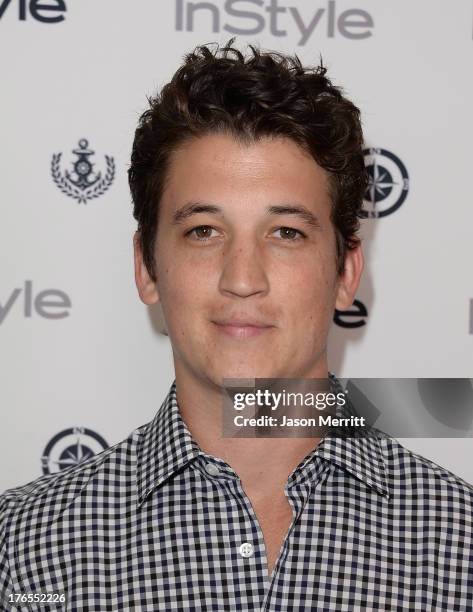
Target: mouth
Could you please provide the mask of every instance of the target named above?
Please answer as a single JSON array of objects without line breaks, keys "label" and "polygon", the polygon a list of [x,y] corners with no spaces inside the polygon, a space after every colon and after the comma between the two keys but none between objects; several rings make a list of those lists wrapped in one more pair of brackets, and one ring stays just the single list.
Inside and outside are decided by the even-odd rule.
[{"label": "mouth", "polygon": [[257,323],[240,320],[228,320],[224,321],[212,321],[218,331],[228,336],[239,339],[251,338],[259,336],[273,328],[274,326],[263,323]]}]

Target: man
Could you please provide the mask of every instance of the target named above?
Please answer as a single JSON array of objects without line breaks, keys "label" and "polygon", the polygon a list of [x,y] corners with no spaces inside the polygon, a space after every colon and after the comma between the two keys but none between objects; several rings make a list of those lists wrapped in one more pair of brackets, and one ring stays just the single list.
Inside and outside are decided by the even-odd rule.
[{"label": "man", "polygon": [[[135,277],[140,299],[146,304],[161,303],[174,357],[175,380],[152,422],[137,429],[127,439],[79,465],[8,491],[3,495],[1,575],[6,600],[19,593],[64,593],[68,600],[59,609],[87,611],[118,610],[270,610],[472,610],[472,486],[380,432],[364,437],[227,438],[222,436],[222,405],[226,379],[330,379],[325,346],[334,310],[352,305],[363,267],[362,249],[356,234],[366,182],[359,111],[326,77],[325,67],[303,68],[297,58],[252,49],[247,58],[230,43],[216,52],[204,46],[187,55],[181,67],[142,116],[135,136],[129,177],[138,229],[134,239]],[[23,609],[58,609],[34,602]]]}]

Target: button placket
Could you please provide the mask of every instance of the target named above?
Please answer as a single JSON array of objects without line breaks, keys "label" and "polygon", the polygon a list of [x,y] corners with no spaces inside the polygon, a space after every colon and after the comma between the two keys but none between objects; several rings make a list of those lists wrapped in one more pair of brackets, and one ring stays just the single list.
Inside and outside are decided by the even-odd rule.
[{"label": "button placket", "polygon": [[239,550],[241,556],[245,558],[247,558],[251,557],[254,553],[254,547],[251,543],[247,542],[245,542],[240,545]]},{"label": "button placket", "polygon": [[260,526],[251,503],[242,486],[239,478],[231,483],[232,493],[246,515],[245,524],[245,530],[241,534],[242,539],[238,546],[238,553],[242,558],[247,559],[254,558],[254,561],[258,566],[260,562],[259,557],[260,551],[264,551],[264,541]]}]

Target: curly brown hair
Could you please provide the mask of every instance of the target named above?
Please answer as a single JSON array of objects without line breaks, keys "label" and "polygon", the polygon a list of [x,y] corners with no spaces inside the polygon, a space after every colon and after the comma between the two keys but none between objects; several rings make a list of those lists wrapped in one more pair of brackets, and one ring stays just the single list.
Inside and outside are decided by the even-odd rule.
[{"label": "curly brown hair", "polygon": [[331,219],[335,230],[337,246],[337,271],[343,272],[346,249],[354,249],[360,241],[357,234],[367,179],[362,150],[363,140],[359,109],[343,95],[341,88],[334,86],[326,75],[327,70],[321,60],[317,67],[303,67],[297,55],[288,56],[276,51],[263,52],[249,44],[252,54],[246,58],[234,45],[234,37],[221,49],[216,42],[214,52],[207,45],[199,46],[184,56],[184,62],[171,79],[155,97],[148,98],[149,108],[141,115],[135,134],[128,176],[133,203],[133,214],[138,223],[138,236],[144,262],[152,279],[156,281],[154,250],[158,223],[159,205],[172,152],[189,139],[211,133],[226,133],[247,144],[265,136],[279,136],[291,138],[310,154],[317,163],[328,172],[332,207]]}]

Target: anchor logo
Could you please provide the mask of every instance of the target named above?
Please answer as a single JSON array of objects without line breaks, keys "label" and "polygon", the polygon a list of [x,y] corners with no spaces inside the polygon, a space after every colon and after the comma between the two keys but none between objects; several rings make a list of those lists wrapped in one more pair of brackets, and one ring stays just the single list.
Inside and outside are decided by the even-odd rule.
[{"label": "anchor logo", "polygon": [[53,154],[51,164],[51,171],[52,177],[58,188],[65,194],[81,203],[86,204],[88,201],[98,197],[105,193],[113,182],[115,174],[115,163],[113,157],[105,155],[106,167],[106,171],[104,177],[100,172],[94,172],[94,164],[90,158],[96,153],[88,148],[89,144],[88,140],[83,138],[79,140],[78,147],[71,152],[78,158],[72,163],[72,171],[61,172],[60,164],[62,153]]}]

